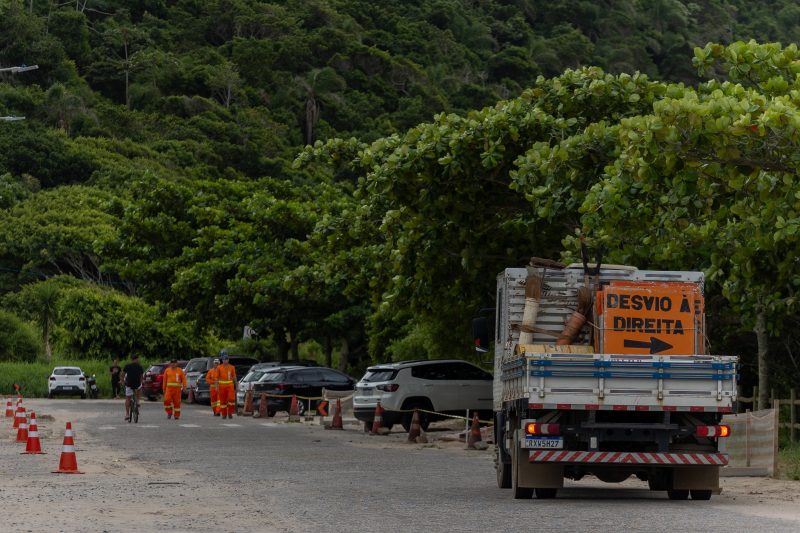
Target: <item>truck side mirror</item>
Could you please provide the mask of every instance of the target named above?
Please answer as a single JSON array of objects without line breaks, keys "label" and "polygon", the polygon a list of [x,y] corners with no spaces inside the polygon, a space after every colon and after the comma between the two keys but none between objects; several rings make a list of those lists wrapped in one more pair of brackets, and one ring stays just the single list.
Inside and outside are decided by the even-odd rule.
[{"label": "truck side mirror", "polygon": [[481,353],[487,353],[489,350],[489,346],[488,323],[486,317],[478,317],[472,319],[472,335],[476,352]]}]

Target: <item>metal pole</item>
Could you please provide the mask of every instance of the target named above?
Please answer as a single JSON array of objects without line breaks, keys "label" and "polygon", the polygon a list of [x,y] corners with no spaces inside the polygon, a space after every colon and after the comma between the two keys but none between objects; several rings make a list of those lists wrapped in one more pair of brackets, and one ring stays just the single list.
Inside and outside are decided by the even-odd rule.
[{"label": "metal pole", "polygon": [[780,403],[779,400],[773,400],[774,418],[775,430],[773,434],[773,465],[772,478],[778,478],[778,466],[779,444],[779,407]]}]

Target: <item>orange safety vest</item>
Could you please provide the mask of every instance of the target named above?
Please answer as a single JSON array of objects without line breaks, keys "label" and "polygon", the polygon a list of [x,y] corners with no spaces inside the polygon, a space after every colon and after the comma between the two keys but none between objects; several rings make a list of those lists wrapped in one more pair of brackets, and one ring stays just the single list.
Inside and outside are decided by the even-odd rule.
[{"label": "orange safety vest", "polygon": [[162,388],[165,393],[168,387],[186,387],[186,377],[184,371],[178,367],[173,368],[167,368],[164,373],[162,384]]},{"label": "orange safety vest", "polygon": [[214,367],[209,370],[208,370],[206,374],[206,378],[205,378],[208,384],[212,386],[216,384],[218,379],[218,367]]},{"label": "orange safety vest", "polygon": [[217,373],[218,383],[221,385],[232,384],[236,384],[236,371],[234,366],[227,363],[222,363],[217,369]]}]

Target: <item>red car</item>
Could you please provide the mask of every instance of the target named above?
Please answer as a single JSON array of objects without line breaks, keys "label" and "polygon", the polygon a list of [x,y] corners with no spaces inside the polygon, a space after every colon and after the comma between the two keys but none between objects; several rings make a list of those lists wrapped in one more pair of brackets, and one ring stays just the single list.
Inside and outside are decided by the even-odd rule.
[{"label": "red car", "polygon": [[[162,394],[162,382],[164,372],[170,363],[168,361],[151,365],[145,372],[143,376],[142,391],[142,395],[149,400],[154,401]],[[187,365],[188,361],[184,360],[179,360],[176,365],[183,369]]]}]

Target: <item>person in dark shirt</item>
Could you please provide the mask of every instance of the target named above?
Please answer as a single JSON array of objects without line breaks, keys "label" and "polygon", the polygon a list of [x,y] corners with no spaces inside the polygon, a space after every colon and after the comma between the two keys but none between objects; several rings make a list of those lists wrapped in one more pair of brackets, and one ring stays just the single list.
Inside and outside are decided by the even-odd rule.
[{"label": "person in dark shirt", "polygon": [[118,363],[118,358],[114,356],[112,365],[110,368],[111,381],[112,395],[113,399],[119,399],[120,383],[120,375],[121,369]]},{"label": "person in dark shirt", "polygon": [[131,356],[131,362],[126,365],[122,371],[122,379],[125,386],[125,392],[126,398],[125,403],[126,413],[125,420],[129,422],[130,416],[131,399],[135,393],[138,402],[140,399],[140,392],[144,370],[138,361],[138,355],[135,354]]}]

